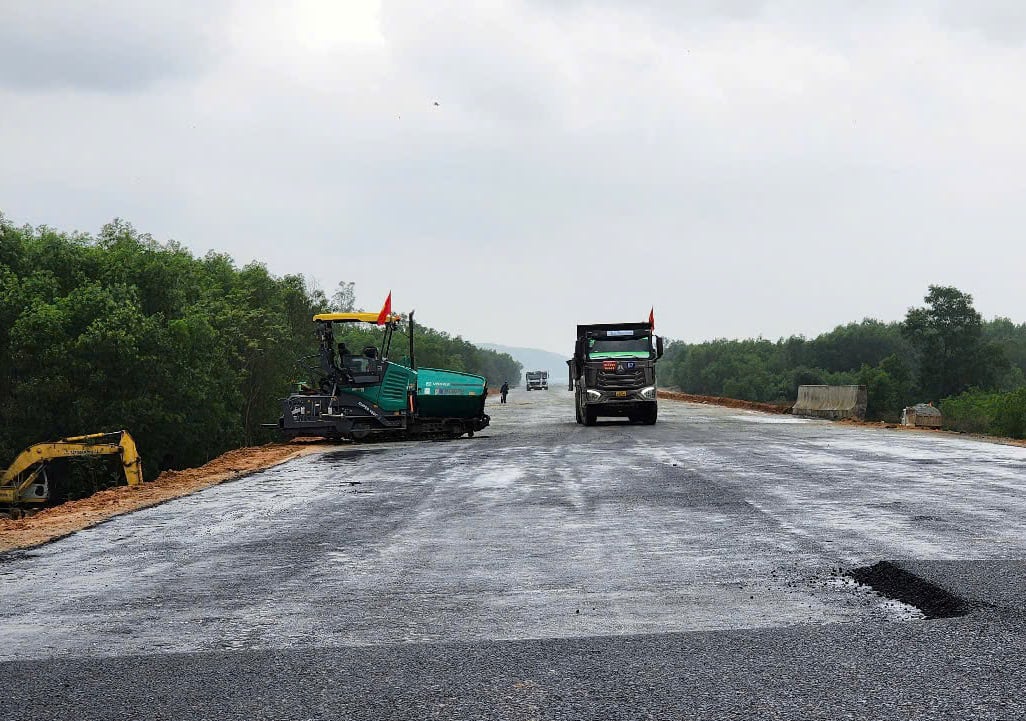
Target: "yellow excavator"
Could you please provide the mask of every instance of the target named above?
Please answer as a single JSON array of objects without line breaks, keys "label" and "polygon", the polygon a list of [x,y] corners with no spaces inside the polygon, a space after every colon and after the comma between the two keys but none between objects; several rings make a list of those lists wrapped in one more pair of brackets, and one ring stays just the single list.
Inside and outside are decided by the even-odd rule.
[{"label": "yellow excavator", "polygon": [[126,430],[114,432],[94,434],[64,438],[57,441],[37,444],[23,450],[0,476],[0,506],[11,510],[12,514],[16,514],[25,507],[38,507],[49,501],[51,496],[49,482],[46,473],[46,465],[53,459],[86,456],[118,455],[129,486],[143,483],[142,465],[134,439]]}]

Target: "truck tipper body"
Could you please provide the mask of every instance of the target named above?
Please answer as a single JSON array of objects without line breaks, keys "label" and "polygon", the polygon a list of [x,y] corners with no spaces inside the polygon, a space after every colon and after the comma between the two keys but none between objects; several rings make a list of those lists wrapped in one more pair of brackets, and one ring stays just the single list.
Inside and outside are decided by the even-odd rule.
[{"label": "truck tipper body", "polygon": [[656,362],[663,354],[663,339],[654,334],[650,323],[583,324],[577,326],[577,337],[573,358],[567,361],[569,369],[569,389],[575,392],[576,421],[585,425],[594,425],[599,417],[626,417],[632,422],[655,424],[657,417]]}]

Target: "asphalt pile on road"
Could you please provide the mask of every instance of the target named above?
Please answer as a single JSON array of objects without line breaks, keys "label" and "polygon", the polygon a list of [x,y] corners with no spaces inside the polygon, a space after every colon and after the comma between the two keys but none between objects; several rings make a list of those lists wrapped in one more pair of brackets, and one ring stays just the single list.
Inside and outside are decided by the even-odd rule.
[{"label": "asphalt pile on road", "polygon": [[889,561],[882,561],[870,566],[851,570],[848,574],[858,582],[871,587],[878,593],[884,596],[918,608],[927,619],[950,618],[966,615],[969,611],[969,604],[962,598],[928,581]]}]

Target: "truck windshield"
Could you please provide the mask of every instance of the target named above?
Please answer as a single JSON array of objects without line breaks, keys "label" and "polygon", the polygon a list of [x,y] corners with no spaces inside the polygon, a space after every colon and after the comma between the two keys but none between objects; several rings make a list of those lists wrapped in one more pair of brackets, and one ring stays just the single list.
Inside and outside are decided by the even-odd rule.
[{"label": "truck windshield", "polygon": [[651,346],[650,337],[646,336],[641,338],[608,339],[588,339],[588,355],[592,358],[638,357],[646,357],[650,354]]}]

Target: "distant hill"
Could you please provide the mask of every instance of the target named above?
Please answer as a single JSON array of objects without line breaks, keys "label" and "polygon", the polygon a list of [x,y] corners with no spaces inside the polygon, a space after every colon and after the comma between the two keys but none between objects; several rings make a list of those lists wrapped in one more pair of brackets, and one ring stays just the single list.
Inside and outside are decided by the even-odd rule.
[{"label": "distant hill", "polygon": [[[483,343],[475,343],[479,347],[508,354],[522,364],[524,371],[544,370],[549,372],[549,379],[550,387],[557,386],[567,379],[567,367],[566,363],[567,357],[552,352],[534,348],[511,347],[497,344]],[[519,381],[523,384],[523,376]]]}]

